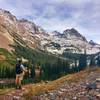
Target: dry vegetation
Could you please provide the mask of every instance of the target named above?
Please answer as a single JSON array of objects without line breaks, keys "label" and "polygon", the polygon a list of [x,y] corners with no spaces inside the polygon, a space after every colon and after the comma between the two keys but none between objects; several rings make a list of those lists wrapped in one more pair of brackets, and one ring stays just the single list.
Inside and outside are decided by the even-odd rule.
[{"label": "dry vegetation", "polygon": [[8,88],[6,89],[0,89],[0,95],[4,95],[8,93],[9,93],[14,90],[13,88],[9,89]]},{"label": "dry vegetation", "polygon": [[43,83],[39,83],[34,85],[30,85],[28,88],[28,90],[25,94],[26,97],[28,98],[32,96],[37,95],[44,93],[47,93],[51,91],[52,90],[58,89],[56,88],[58,87],[63,83],[66,81],[69,82],[78,82],[78,81],[83,79],[87,76],[92,72],[96,72],[99,73],[100,72],[100,68],[95,68],[97,69],[89,69],[82,71],[78,73],[73,74],[65,76],[61,78],[51,82],[45,83],[41,82]]},{"label": "dry vegetation", "polygon": [[4,55],[0,55],[0,61],[1,61],[6,59]]}]

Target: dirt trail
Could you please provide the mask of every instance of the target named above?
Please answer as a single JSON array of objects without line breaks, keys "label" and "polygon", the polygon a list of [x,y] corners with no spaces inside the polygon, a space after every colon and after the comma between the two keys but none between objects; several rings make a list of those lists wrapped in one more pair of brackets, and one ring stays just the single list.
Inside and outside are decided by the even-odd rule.
[{"label": "dirt trail", "polygon": [[28,88],[31,87],[32,84],[28,85],[22,86],[24,87],[20,90],[21,89],[15,89],[8,93],[4,95],[0,95],[0,100],[24,100],[23,95],[23,94],[27,92]]}]

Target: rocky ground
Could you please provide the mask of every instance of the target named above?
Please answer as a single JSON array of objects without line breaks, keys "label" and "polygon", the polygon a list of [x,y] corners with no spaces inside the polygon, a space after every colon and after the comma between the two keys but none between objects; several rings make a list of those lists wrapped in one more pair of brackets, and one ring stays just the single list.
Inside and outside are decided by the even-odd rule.
[{"label": "rocky ground", "polygon": [[100,73],[95,73],[91,72],[91,74],[84,79],[77,82],[70,83],[66,82],[64,83],[59,87],[58,88],[58,89],[51,92],[47,94],[44,94],[40,96],[42,98],[39,100],[100,100]]},{"label": "rocky ground", "polygon": [[[70,82],[66,81],[59,86],[58,87],[56,90],[50,91],[51,92],[41,94],[37,96],[33,96],[29,98],[32,100],[100,100],[100,73],[98,72],[99,73],[92,71],[88,76],[84,78],[74,82]],[[26,85],[28,86],[24,86],[22,90],[14,90],[4,95],[2,95],[0,96],[0,100],[24,100],[23,94],[26,92],[29,87],[31,87],[31,85]]]}]

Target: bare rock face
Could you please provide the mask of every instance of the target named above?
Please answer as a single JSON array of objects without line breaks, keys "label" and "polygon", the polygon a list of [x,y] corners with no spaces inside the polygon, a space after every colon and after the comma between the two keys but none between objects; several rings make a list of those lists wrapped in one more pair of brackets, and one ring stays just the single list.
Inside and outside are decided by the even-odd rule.
[{"label": "bare rock face", "polygon": [[73,29],[68,29],[63,32],[68,38],[72,36],[74,36],[74,39],[75,37],[80,39],[84,41],[87,41],[85,37],[80,34],[76,29],[72,28]]},{"label": "bare rock face", "polygon": [[9,51],[13,50],[12,49],[9,45],[13,42],[8,38],[6,37],[8,36],[5,36],[0,33],[0,48],[2,48],[2,47],[8,50]]},{"label": "bare rock face", "polygon": [[13,45],[14,43],[13,39],[14,40],[17,40],[19,43],[18,39],[20,39],[26,43],[26,45],[27,45],[31,48],[38,48],[39,43],[40,39],[36,36],[36,34],[40,35],[38,34],[45,34],[45,31],[43,29],[36,25],[32,22],[29,21],[25,19],[18,20],[17,18],[8,11],[1,9],[0,10],[0,48],[4,48],[8,50],[9,51],[13,50],[11,49],[13,48],[8,45]]}]

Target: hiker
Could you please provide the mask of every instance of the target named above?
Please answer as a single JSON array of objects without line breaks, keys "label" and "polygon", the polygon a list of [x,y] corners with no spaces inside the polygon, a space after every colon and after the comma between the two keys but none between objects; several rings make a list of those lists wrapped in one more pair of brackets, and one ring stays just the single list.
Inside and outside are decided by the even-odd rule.
[{"label": "hiker", "polygon": [[39,82],[42,75],[42,68],[41,70],[40,66],[36,66],[35,69],[35,75],[34,80],[35,82]]},{"label": "hiker", "polygon": [[16,89],[21,89],[21,83],[26,72],[28,72],[28,70],[23,66],[22,61],[21,59],[17,61],[19,62],[16,64],[16,80],[15,81],[16,85]]}]

